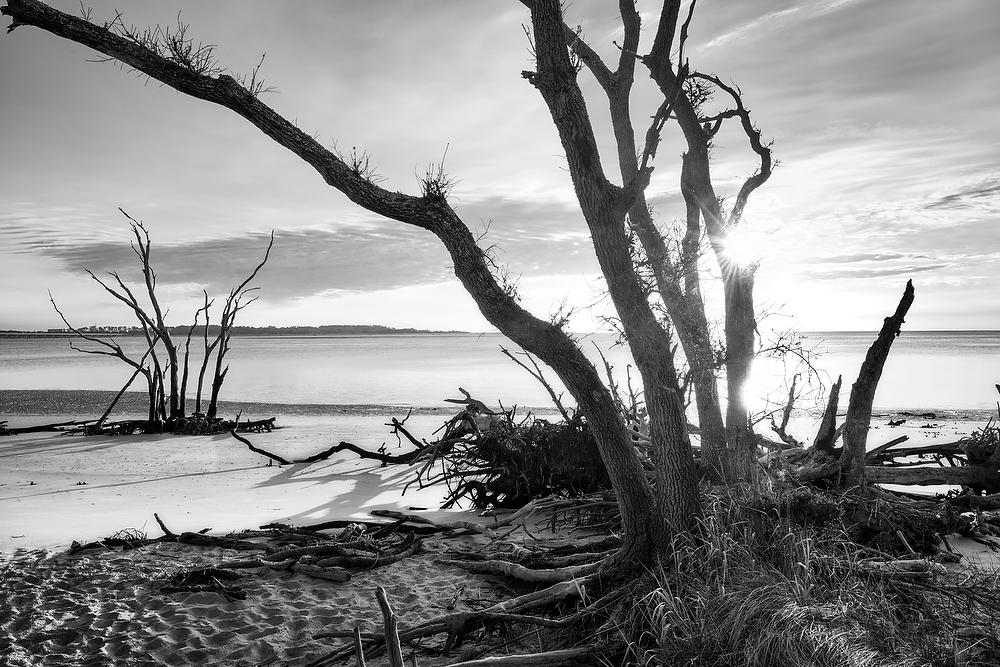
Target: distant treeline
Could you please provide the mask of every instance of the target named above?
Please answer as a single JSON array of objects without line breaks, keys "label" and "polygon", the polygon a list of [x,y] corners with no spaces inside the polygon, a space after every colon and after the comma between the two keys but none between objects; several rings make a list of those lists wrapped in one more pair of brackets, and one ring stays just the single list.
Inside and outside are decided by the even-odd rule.
[{"label": "distant treeline", "polygon": [[[466,333],[457,331],[433,331],[409,328],[398,329],[380,325],[342,325],[267,327],[242,326],[236,325],[231,328],[233,335],[258,336],[281,336],[298,335],[302,336],[385,335],[442,333]],[[80,331],[90,334],[127,336],[142,335],[142,329],[134,326],[94,326],[80,327]],[[71,335],[69,329],[49,329],[45,331],[22,331],[0,330],[0,335],[16,336],[33,335]],[[186,336],[189,329],[188,325],[168,327],[172,335]],[[198,325],[194,331],[194,337],[204,336],[205,325]],[[210,325],[208,333],[210,337],[218,334],[219,329],[218,325]]]}]

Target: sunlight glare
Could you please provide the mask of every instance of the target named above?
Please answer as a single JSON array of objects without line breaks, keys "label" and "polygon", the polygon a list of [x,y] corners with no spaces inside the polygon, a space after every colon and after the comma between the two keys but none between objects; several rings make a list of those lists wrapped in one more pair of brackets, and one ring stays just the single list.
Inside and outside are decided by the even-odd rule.
[{"label": "sunlight glare", "polygon": [[739,267],[747,267],[758,264],[767,253],[769,240],[763,233],[753,230],[752,226],[740,225],[729,231],[724,240],[725,252],[727,258]]}]

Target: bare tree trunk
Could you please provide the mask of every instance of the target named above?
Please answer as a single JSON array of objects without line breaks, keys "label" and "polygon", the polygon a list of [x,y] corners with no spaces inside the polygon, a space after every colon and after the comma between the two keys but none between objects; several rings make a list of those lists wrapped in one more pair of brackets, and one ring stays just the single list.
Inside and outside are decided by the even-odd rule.
[{"label": "bare tree trunk", "polygon": [[226,301],[220,320],[220,331],[217,341],[219,345],[214,373],[210,400],[206,415],[209,420],[216,417],[219,393],[229,369],[228,365],[223,366],[225,357],[230,349],[231,332],[237,315],[240,311],[254,301],[257,297],[246,299],[248,293],[258,289],[248,287],[267,262],[274,243],[274,233],[272,230],[269,243],[262,259],[240,285],[232,289]]},{"label": "bare tree trunk", "polygon": [[844,449],[841,459],[841,465],[845,481],[851,485],[861,485],[865,483],[865,458],[867,437],[870,426],[872,407],[875,394],[885,362],[893,342],[900,334],[904,319],[914,299],[914,288],[911,280],[908,280],[902,296],[893,315],[886,318],[876,339],[868,350],[857,380],[852,386],[843,435],[844,441]]},{"label": "bare tree trunk", "polygon": [[147,416],[147,429],[152,430],[157,422],[157,385],[156,376],[148,369],[146,374],[148,399]]},{"label": "bare tree trunk", "polygon": [[221,367],[222,353],[225,348],[220,348],[216,369],[213,379],[208,407],[207,409],[206,416],[210,420],[216,418],[217,414],[219,395],[229,369],[228,365],[223,368]]},{"label": "bare tree trunk", "polygon": [[195,315],[195,321],[188,331],[185,342],[183,360],[183,368],[180,382],[179,395],[180,416],[183,417],[186,413],[186,392],[189,379],[190,344],[193,333],[197,325],[200,308]]},{"label": "bare tree trunk", "polygon": [[168,362],[166,368],[169,373],[169,419],[173,420],[183,415],[179,403],[179,371],[176,346],[173,342],[155,291],[156,277],[150,262],[151,249],[149,233],[142,223],[120,208],[119,210],[131,221],[133,234],[137,242],[133,247],[140,259],[143,277],[147,293],[155,318],[151,318],[142,313],[163,343]]},{"label": "bare tree trunk", "polygon": [[179,396],[178,400],[179,408],[179,417],[184,417],[186,414],[186,392],[189,376],[190,345],[192,333],[197,325],[197,313],[195,323],[190,329],[186,337],[183,359],[183,365],[179,389]]},{"label": "bare tree trunk", "polygon": [[134,381],[139,374],[144,374],[149,381],[149,370],[144,365],[147,357],[153,353],[158,338],[153,338],[150,342],[150,346],[138,362],[132,364],[135,370],[129,379],[121,388],[102,415],[95,423],[92,427],[95,431],[100,429],[124,394]]},{"label": "bare tree trunk", "polygon": [[679,316],[671,314],[691,370],[699,422],[701,430],[702,462],[709,476],[716,481],[723,482],[728,479],[725,473],[725,456],[727,437],[716,376],[716,363],[700,283],[700,261],[702,242],[701,210],[691,184],[691,159],[689,153],[682,156],[681,189],[685,204],[686,231],[681,244],[681,266],[684,284],[684,295]]},{"label": "bare tree trunk", "polygon": [[727,454],[723,463],[724,479],[731,481],[752,481],[756,476],[756,440],[751,429],[746,398],[746,387],[752,367],[754,352],[756,327],[753,308],[753,269],[738,266],[725,281],[725,314],[727,399],[726,425],[727,441]]},{"label": "bare tree trunk", "polygon": [[931,465],[893,466],[867,466],[862,479],[872,483],[881,484],[922,485],[944,485],[965,486],[976,489],[978,493],[984,490],[990,493],[1000,492],[1000,472],[984,465],[943,466]]},{"label": "bare tree trunk", "polygon": [[157,382],[157,410],[158,420],[161,424],[167,421],[168,417],[166,405],[167,401],[165,390],[163,370],[157,366],[155,370]]},{"label": "bare tree trunk", "polygon": [[208,308],[208,297],[205,293],[206,304],[205,311],[206,315],[206,319],[204,335],[204,354],[199,372],[197,386],[195,412],[204,414],[201,409],[205,375],[211,360],[212,353],[221,340],[221,334],[215,338],[211,344],[208,342],[210,322]]},{"label": "bare tree trunk", "polygon": [[205,416],[210,420],[216,418],[218,398],[229,366],[224,366],[225,357],[229,349],[230,329],[234,315],[232,311],[234,292],[230,294],[220,319],[220,330],[218,338],[218,344],[209,401]]},{"label": "bare tree trunk", "polygon": [[[108,291],[124,302],[130,305],[142,325],[148,346],[146,353],[137,361],[129,357],[113,338],[103,338],[91,335],[71,325],[56,303],[51,294],[49,296],[51,304],[69,330],[82,339],[97,346],[97,349],[76,348],[71,341],[70,347],[78,351],[91,354],[114,357],[124,362],[146,378],[149,392],[148,424],[152,425],[155,420],[155,413],[154,408],[156,404],[155,385],[152,374],[146,363],[147,357],[155,357],[155,347],[159,339],[157,335],[151,334],[146,322],[142,317],[142,311],[134,306],[132,302],[112,290],[92,273],[89,274]],[[131,383],[135,376],[131,378],[96,425],[99,426],[106,419],[124,391]]]},{"label": "bare tree trunk", "polygon": [[138,376],[144,370],[140,368],[135,370],[130,377],[118,392],[108,406],[105,411],[91,427],[98,432],[124,394]]},{"label": "bare tree trunk", "polygon": [[[181,417],[186,413],[186,394],[189,378],[189,368],[190,346],[193,333],[197,327],[200,314],[204,311],[206,318],[205,330],[206,350],[206,357],[208,353],[207,347],[208,325],[208,310],[211,304],[208,298],[207,292],[204,292],[205,301],[203,306],[196,311],[194,321],[187,333],[185,342],[182,378],[180,384],[180,393],[179,400]],[[199,379],[198,398],[196,412],[200,411],[200,405],[201,375]],[[202,366],[204,370],[204,363]]]},{"label": "bare tree trunk", "polygon": [[825,410],[813,444],[814,449],[833,455],[837,431],[836,419],[839,402],[839,396],[842,385],[842,377],[838,376],[837,380],[830,389],[827,405]]}]

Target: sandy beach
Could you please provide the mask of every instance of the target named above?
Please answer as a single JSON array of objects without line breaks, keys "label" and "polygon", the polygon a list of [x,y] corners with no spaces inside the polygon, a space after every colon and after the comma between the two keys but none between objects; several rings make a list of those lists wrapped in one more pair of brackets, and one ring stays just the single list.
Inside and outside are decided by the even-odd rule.
[{"label": "sandy beach", "polygon": [[[306,525],[334,519],[371,519],[368,508],[405,509],[412,507],[438,509],[444,490],[411,488],[404,496],[399,495],[410,474],[405,467],[386,467],[344,452],[330,460],[307,465],[276,466],[226,434],[211,436],[170,436],[86,437],[46,433],[0,438],[0,457],[5,462],[0,478],[0,553],[21,549],[65,549],[73,540],[88,541],[128,528],[157,532],[152,516],[155,511],[177,531],[211,528],[225,532],[254,528],[272,522]],[[321,418],[280,418],[282,427],[269,433],[247,435],[255,445],[289,458],[308,456],[345,440],[376,450],[382,443],[391,448],[397,445],[380,416],[353,416]],[[437,416],[413,416],[408,424],[428,435],[441,421]]]},{"label": "sandy beach", "polygon": [[[314,640],[316,633],[353,630],[377,631],[381,622],[374,589],[385,587],[405,626],[497,597],[501,581],[434,562],[455,540],[429,539],[420,555],[357,575],[348,583],[336,583],[281,571],[257,571],[243,575],[238,584],[247,592],[246,600],[228,600],[215,593],[161,593],[157,590],[171,573],[239,557],[231,550],[162,543],[125,551],[86,551],[73,556],[64,552],[73,541],[86,542],[129,530],[159,537],[154,511],[175,532],[209,529],[214,536],[276,522],[303,526],[338,519],[372,520],[372,509],[414,511],[431,518],[489,521],[466,511],[438,511],[445,488],[402,490],[412,472],[404,466],[384,467],[345,452],[319,463],[276,466],[228,435],[88,437],[42,433],[0,438],[0,546],[3,574],[0,586],[0,608],[8,612],[0,630],[0,651],[11,665],[181,665],[192,664],[263,665],[304,665],[345,640]],[[279,430],[246,436],[256,445],[289,458],[310,455],[344,439],[368,448],[397,447],[379,415],[279,417]],[[874,417],[870,446],[905,435],[914,443],[961,438],[981,423],[973,418],[909,418],[901,426],[886,426],[890,413]],[[966,555],[964,562],[997,567],[997,557],[980,544],[959,539],[952,544]],[[428,437],[443,419],[438,414],[411,416],[413,432]],[[448,657],[421,656],[421,665],[447,664],[457,659],[455,654]],[[40,422],[42,416],[18,416],[12,426]],[[807,417],[792,425],[804,434],[812,427]]]},{"label": "sandy beach", "polygon": [[[438,512],[444,489],[414,489],[400,495],[410,473],[406,467],[384,468],[346,453],[320,463],[276,466],[229,436],[165,436],[87,437],[47,433],[0,438],[0,553],[0,608],[8,612],[0,630],[0,652],[10,665],[157,664],[296,665],[315,657],[341,640],[313,641],[315,633],[361,628],[374,632],[381,622],[374,588],[385,587],[404,624],[465,608],[463,600],[491,599],[493,582],[463,570],[434,563],[442,541],[426,540],[421,555],[359,575],[343,584],[267,570],[242,577],[247,600],[228,601],[214,593],[157,594],[157,584],[173,571],[210,565],[237,556],[234,551],[163,543],[123,552],[88,551],[71,557],[63,552],[73,541],[88,542],[131,528],[157,538],[161,533],[153,518],[154,511],[176,532],[212,528],[212,535],[253,528],[272,522],[306,525],[336,519],[372,519],[370,509],[417,510],[430,518],[477,518],[468,512]],[[286,428],[250,436],[254,444],[289,457],[312,454],[344,438],[367,447],[396,446],[383,425],[384,418],[354,415],[349,417],[281,419]],[[440,420],[437,416],[411,417],[415,429],[434,428]]]}]

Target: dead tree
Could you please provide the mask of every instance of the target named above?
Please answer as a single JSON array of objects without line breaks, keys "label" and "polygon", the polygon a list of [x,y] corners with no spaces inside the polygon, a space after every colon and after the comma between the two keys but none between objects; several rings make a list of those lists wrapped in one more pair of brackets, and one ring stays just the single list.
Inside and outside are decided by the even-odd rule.
[{"label": "dead tree", "polygon": [[[214,374],[211,389],[211,394],[207,410],[206,417],[210,420],[216,417],[219,393],[229,369],[229,365],[225,363],[225,356],[229,352],[232,330],[237,314],[241,310],[255,301],[257,296],[247,297],[259,288],[249,286],[267,261],[274,242],[274,233],[272,232],[264,257],[244,281],[238,286],[231,290],[226,300],[221,317],[218,336],[211,347],[218,348],[216,358]],[[199,380],[199,398],[201,394],[201,385]],[[206,360],[209,353],[206,349]],[[206,321],[207,319],[207,304],[206,306]]]},{"label": "dead tree", "polygon": [[852,386],[843,435],[844,441],[844,451],[842,455],[842,467],[846,481],[853,485],[862,485],[865,480],[865,460],[867,437],[870,426],[872,407],[875,393],[885,362],[895,338],[899,336],[904,319],[914,299],[914,290],[912,281],[907,281],[904,293],[893,315],[886,317],[876,340],[870,347],[862,364],[857,381]]},{"label": "dead tree", "polygon": [[[70,331],[101,347],[97,349],[73,348],[84,352],[116,357],[126,362],[146,378],[148,401],[146,432],[159,431],[185,417],[191,340],[201,315],[205,313],[205,355],[198,378],[196,412],[200,412],[203,386],[206,370],[212,360],[212,351],[217,349],[207,417],[210,421],[216,418],[219,393],[229,369],[224,359],[230,348],[231,332],[237,313],[257,298],[247,296],[259,288],[249,286],[266,262],[274,242],[273,233],[263,259],[240,285],[232,290],[226,300],[218,333],[213,342],[209,344],[209,310],[213,302],[204,291],[204,305],[195,312],[194,323],[187,329],[182,356],[165,320],[165,313],[156,294],[156,274],[150,262],[151,249],[150,236],[144,225],[119,208],[128,219],[134,239],[132,249],[139,259],[148,305],[142,302],[117,272],[108,272],[109,281],[87,270],[89,276],[118,301],[126,305],[136,318],[148,348],[138,362],[128,357],[113,339],[105,340],[87,334],[71,326],[50,295],[50,301]],[[134,376],[120,392],[116,402],[135,378]],[[162,362],[158,350],[166,357]]]},{"label": "dead tree", "polygon": [[[992,488],[997,468],[962,472],[955,470],[939,475],[927,475],[926,471],[884,472],[871,468],[871,464],[912,455],[916,452],[890,448],[906,439],[896,440],[867,453],[867,441],[875,392],[893,342],[900,334],[904,319],[914,299],[915,293],[912,281],[908,280],[894,314],[885,318],[882,328],[868,350],[857,379],[852,386],[845,422],[839,428],[836,423],[842,377],[831,388],[826,408],[812,446],[807,453],[800,444],[798,455],[800,465],[794,474],[801,481],[813,481],[834,476],[843,484],[860,487],[866,483],[866,471],[877,470],[869,475],[875,482],[886,483],[915,484],[921,476],[939,481],[923,483],[944,483],[941,478],[987,481],[985,488]],[[943,452],[932,446],[924,454],[948,456],[947,445]],[[838,449],[835,444],[842,433],[844,441],[843,447]],[[1000,447],[997,448],[998,463],[1000,463]],[[890,482],[893,478],[901,481]]]},{"label": "dead tree", "polygon": [[839,430],[836,423],[837,414],[839,403],[839,395],[842,385],[842,376],[838,376],[837,380],[832,386],[829,393],[827,405],[813,443],[813,448],[828,454],[833,454],[836,440]]}]

